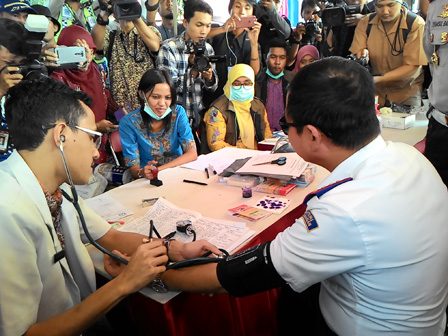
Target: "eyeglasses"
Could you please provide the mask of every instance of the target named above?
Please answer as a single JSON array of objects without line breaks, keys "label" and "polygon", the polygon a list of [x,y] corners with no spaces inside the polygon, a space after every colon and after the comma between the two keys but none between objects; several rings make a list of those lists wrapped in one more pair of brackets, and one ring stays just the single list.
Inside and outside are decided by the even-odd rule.
[{"label": "eyeglasses", "polygon": [[246,89],[252,88],[253,87],[253,83],[249,81],[248,82],[235,84],[232,84],[232,87],[237,90],[241,89],[243,87]]},{"label": "eyeglasses", "polygon": [[[67,126],[76,128],[88,134],[90,137],[96,149],[99,149],[101,145],[102,141],[102,133],[88,129],[78,126],[72,126],[68,124],[67,125]],[[56,124],[51,124],[53,125],[46,126],[42,126],[42,131],[46,131],[56,126]]]},{"label": "eyeglasses", "polygon": [[102,133],[88,129],[82,127],[76,126],[74,126],[75,128],[80,130],[88,134],[93,142],[96,149],[99,149],[101,145],[102,139]]},{"label": "eyeglasses", "polygon": [[286,135],[288,135],[289,129],[289,127],[294,126],[292,127],[297,126],[293,123],[287,123],[285,117],[283,117],[279,120],[279,124],[282,130],[285,134]]}]

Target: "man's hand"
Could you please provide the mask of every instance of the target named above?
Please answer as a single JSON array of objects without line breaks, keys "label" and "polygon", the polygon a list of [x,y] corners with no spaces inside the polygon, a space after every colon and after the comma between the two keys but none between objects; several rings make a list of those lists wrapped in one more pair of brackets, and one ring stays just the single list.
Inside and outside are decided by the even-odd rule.
[{"label": "man's hand", "polygon": [[345,20],[345,24],[349,26],[357,26],[358,22],[365,16],[361,14],[354,14],[352,15],[348,15]]},{"label": "man's hand", "polygon": [[122,254],[118,251],[112,251],[116,254],[126,259],[130,260],[128,266],[118,266],[116,261],[111,261],[110,256],[105,256],[105,269],[110,275],[118,274],[117,279],[120,283],[124,294],[134,293],[142,288],[152,281],[158,274],[163,272],[166,270],[165,266],[168,261],[168,257],[166,254],[166,250],[162,240],[153,240],[155,241],[139,246],[130,259],[126,255]]},{"label": "man's hand", "polygon": [[96,124],[98,131],[102,132],[103,133],[110,132],[116,130],[118,127],[118,125],[113,124],[111,121],[104,119],[100,121],[96,123]]},{"label": "man's hand", "polygon": [[4,96],[10,87],[12,87],[18,84],[23,78],[24,77],[20,74],[15,72],[19,71],[19,68],[14,66],[8,66],[4,68],[0,74],[0,98]]},{"label": "man's hand", "polygon": [[251,29],[249,28],[245,28],[246,32],[247,31],[249,39],[252,45],[258,43],[258,39],[259,37],[260,31],[262,24],[258,22],[255,22],[253,27]]},{"label": "man's hand", "polygon": [[209,82],[211,82],[213,78],[213,69],[211,63],[209,63],[209,67],[210,66],[208,70],[202,72],[202,75],[205,80]]},{"label": "man's hand", "polygon": [[357,54],[356,52],[356,58],[366,57],[367,58],[369,57],[369,53],[367,49],[361,49],[360,52],[359,50]]},{"label": "man's hand", "polygon": [[86,58],[86,63],[81,64],[79,65],[83,67],[78,70],[82,71],[87,71],[88,68],[93,59],[93,55],[92,51],[89,46],[87,42],[83,39],[77,39],[74,45],[79,47],[83,47],[85,48]]},{"label": "man's hand", "polygon": [[40,56],[40,60],[43,62],[46,67],[58,67],[57,63],[59,60],[56,53],[52,51],[53,49],[57,47],[57,45],[52,43],[48,43],[42,48]]},{"label": "man's hand", "polygon": [[188,243],[184,243],[175,240],[170,243],[168,251],[170,260],[175,261],[179,261],[199,257],[208,252],[211,252],[216,255],[222,254],[222,252],[215,246],[205,240],[199,240],[194,242]]},{"label": "man's hand", "polygon": [[302,40],[304,34],[306,33],[305,26],[303,23],[298,23],[295,30],[294,29],[292,34],[296,41],[299,42]]}]

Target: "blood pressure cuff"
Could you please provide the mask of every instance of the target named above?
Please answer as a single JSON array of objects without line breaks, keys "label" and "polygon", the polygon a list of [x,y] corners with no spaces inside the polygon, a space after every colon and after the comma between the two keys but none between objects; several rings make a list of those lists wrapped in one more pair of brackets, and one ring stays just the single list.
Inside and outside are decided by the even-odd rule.
[{"label": "blood pressure cuff", "polygon": [[286,283],[277,272],[273,266],[270,254],[270,241],[243,251],[237,254],[230,256],[224,261],[217,264],[217,276],[219,281],[222,286],[230,295],[238,297],[246,296],[282,286]]}]

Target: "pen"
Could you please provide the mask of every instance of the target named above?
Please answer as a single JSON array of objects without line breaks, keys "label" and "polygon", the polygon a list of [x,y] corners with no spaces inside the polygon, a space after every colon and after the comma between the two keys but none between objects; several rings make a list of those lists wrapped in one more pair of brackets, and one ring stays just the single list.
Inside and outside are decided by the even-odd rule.
[{"label": "pen", "polygon": [[213,173],[215,176],[217,174],[216,170],[214,168],[211,164],[209,164],[209,168]]},{"label": "pen", "polygon": [[207,185],[207,183],[200,182],[191,180],[184,179],[183,182],[187,183],[191,183],[201,185]]},{"label": "pen", "polygon": [[154,226],[153,220],[150,220],[150,224],[149,237],[147,237],[151,240],[149,241],[152,241],[152,234]]},{"label": "pen", "polygon": [[207,168],[205,168],[205,170],[208,180],[209,178],[209,173]]}]

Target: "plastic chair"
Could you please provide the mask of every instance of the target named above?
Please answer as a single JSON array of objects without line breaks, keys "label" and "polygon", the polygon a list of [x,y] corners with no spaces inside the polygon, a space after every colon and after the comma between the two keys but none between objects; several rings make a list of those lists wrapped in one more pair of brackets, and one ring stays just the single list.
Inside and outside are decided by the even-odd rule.
[{"label": "plastic chair", "polygon": [[119,155],[121,159],[122,153],[122,146],[121,141],[119,135],[119,131],[117,130],[110,134],[109,138],[109,142],[111,149],[112,155],[117,166],[122,166],[122,162],[120,161],[118,157]]}]

